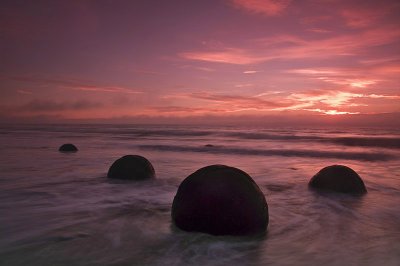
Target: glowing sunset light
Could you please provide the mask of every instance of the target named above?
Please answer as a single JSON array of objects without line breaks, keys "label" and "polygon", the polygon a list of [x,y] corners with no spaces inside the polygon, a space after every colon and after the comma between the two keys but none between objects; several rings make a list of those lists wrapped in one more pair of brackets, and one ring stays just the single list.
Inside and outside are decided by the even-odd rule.
[{"label": "glowing sunset light", "polygon": [[352,81],[350,82],[350,86],[360,88],[364,88],[369,85],[374,84],[377,82],[375,81],[368,80],[364,81]]},{"label": "glowing sunset light", "polygon": [[189,52],[180,54],[182,57],[190,60],[194,60],[210,62],[219,63],[233,64],[244,65],[256,63],[260,63],[266,61],[270,59],[269,57],[258,57],[249,53],[247,51],[235,48],[227,48],[223,51],[209,52]]},{"label": "glowing sunset light", "polygon": [[336,107],[341,106],[347,104],[351,99],[362,97],[362,95],[360,94],[351,93],[347,92],[342,92],[338,91],[340,92],[330,92],[318,95],[302,94],[292,94],[290,97],[299,101],[314,103],[319,102],[329,105],[327,106]]},{"label": "glowing sunset light", "polygon": [[47,121],[110,121],[181,122],[184,117],[190,123],[193,116],[199,121],[210,122],[210,116],[242,120],[242,116],[265,117],[288,117],[326,115],[347,116],[366,115],[365,122],[370,114],[381,115],[384,123],[392,124],[388,117],[400,117],[400,6],[397,0],[370,1],[352,0],[325,1],[253,0],[180,1],[115,1],[112,5],[106,1],[53,1],[48,0],[21,5],[13,1],[3,1],[0,9],[1,69],[0,121]]},{"label": "glowing sunset light", "polygon": [[323,113],[327,115],[337,115],[354,114],[359,114],[359,112],[348,112],[344,111],[330,110],[313,109],[305,109],[305,110],[314,112],[318,112]]},{"label": "glowing sunset light", "polygon": [[251,70],[248,70],[243,72],[245,74],[254,74],[260,72],[260,71]]}]

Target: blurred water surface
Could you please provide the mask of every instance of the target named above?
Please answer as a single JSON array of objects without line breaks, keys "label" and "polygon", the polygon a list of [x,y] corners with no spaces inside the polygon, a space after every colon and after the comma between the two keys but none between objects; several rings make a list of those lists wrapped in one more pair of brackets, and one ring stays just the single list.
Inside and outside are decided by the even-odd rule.
[{"label": "blurred water surface", "polygon": [[[0,265],[396,265],[400,263],[400,130],[355,129],[250,128],[224,127],[98,125],[12,125],[0,127]],[[239,168],[250,174],[265,194],[269,206],[270,220],[267,234],[255,237],[217,237],[204,234],[183,232],[172,226],[170,215],[171,205],[178,186],[185,177],[200,168],[211,164],[225,164]],[[308,190],[307,181],[322,168],[333,164],[344,164],[358,172],[367,186],[368,193],[363,198],[329,193],[321,194]],[[105,178],[109,167],[116,159],[127,154],[139,154],[149,159],[155,168],[157,179],[144,182],[112,181]],[[58,147],[64,143],[75,143],[80,152],[67,154],[58,152]]]}]

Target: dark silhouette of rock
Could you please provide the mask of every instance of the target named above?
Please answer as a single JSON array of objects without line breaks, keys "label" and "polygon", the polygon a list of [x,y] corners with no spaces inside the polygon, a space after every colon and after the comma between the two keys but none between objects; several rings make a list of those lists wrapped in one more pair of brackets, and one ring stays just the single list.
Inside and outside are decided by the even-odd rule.
[{"label": "dark silhouette of rock", "polygon": [[137,155],[125,155],[114,162],[109,169],[107,176],[110,178],[120,179],[141,180],[155,177],[155,171],[151,163],[145,158],[141,156]]},{"label": "dark silhouette of rock", "polygon": [[69,144],[63,144],[63,145],[59,147],[59,151],[62,152],[77,152],[78,150],[76,146],[72,144],[67,143]]},{"label": "dark silhouette of rock", "polygon": [[268,206],[264,195],[251,177],[246,173],[239,169],[223,165],[212,165],[200,169],[190,175],[180,184],[172,206],[172,217],[173,221],[178,228],[187,231],[194,231],[218,235],[250,235],[265,232],[269,221]]},{"label": "dark silhouette of rock", "polygon": [[367,192],[366,188],[363,181],[357,173],[349,167],[341,165],[333,165],[324,168],[320,170],[317,174],[313,176],[309,182],[310,187],[324,190],[328,190],[337,192],[355,194],[363,194]]}]

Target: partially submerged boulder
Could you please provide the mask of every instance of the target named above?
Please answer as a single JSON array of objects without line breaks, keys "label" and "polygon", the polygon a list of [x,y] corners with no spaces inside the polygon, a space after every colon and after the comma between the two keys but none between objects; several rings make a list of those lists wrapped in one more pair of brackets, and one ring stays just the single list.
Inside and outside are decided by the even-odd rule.
[{"label": "partially submerged boulder", "polygon": [[172,217],[173,221],[178,228],[187,231],[194,231],[218,235],[250,235],[265,232],[269,223],[268,206],[264,195],[252,178],[248,174],[241,170],[236,168],[223,165],[212,165],[200,169],[190,175],[180,184],[172,206]]},{"label": "partially submerged boulder", "polygon": [[156,177],[155,176],[155,171],[151,163],[145,158],[139,155],[125,155],[114,162],[109,169],[107,176],[108,178],[123,179],[138,180],[142,180]]},{"label": "partially submerged boulder", "polygon": [[363,181],[357,173],[349,167],[341,165],[332,165],[324,168],[320,170],[317,174],[313,176],[309,182],[309,186],[313,188],[332,191],[337,192],[353,194],[363,194],[367,192],[366,188]]},{"label": "partially submerged boulder", "polygon": [[59,151],[62,152],[76,152],[78,151],[77,147],[73,144],[67,143],[69,144],[63,144],[63,145],[59,147]]}]

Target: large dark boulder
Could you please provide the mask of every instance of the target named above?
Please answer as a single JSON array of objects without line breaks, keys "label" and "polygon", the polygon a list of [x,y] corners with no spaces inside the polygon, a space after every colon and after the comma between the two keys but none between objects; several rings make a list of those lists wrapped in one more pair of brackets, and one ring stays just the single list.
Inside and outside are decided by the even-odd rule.
[{"label": "large dark boulder", "polygon": [[63,145],[59,147],[59,151],[62,152],[77,152],[78,150],[76,146],[72,144],[68,143],[69,144],[63,144]]},{"label": "large dark boulder", "polygon": [[155,177],[155,171],[151,163],[145,158],[141,156],[137,155],[125,155],[114,162],[109,169],[107,176],[110,178],[120,179],[141,180]]},{"label": "large dark boulder", "polygon": [[313,176],[309,182],[309,187],[313,188],[332,191],[337,192],[355,194],[363,194],[367,192],[366,188],[363,181],[357,173],[349,167],[341,165],[333,165],[324,168],[320,170],[317,174]]},{"label": "large dark boulder", "polygon": [[180,184],[172,206],[172,217],[173,221],[178,228],[187,231],[194,231],[207,233],[215,235],[250,235],[265,232],[269,223],[268,206],[264,195],[251,177],[246,173],[239,169],[223,165],[212,165],[200,169],[190,175]]}]

